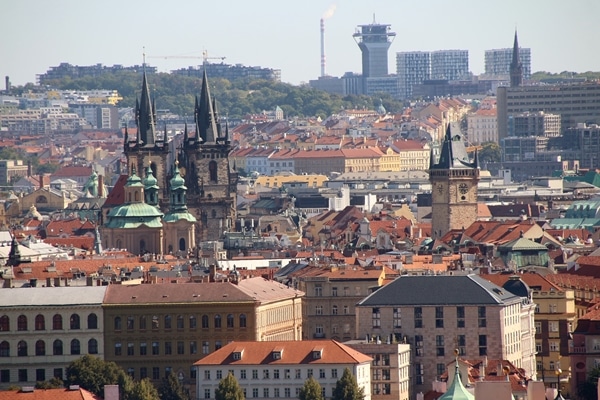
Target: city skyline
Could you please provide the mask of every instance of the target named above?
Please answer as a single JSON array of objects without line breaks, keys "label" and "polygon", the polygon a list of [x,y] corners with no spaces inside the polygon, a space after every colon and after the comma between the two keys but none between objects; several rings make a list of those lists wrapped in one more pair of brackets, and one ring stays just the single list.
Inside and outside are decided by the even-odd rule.
[{"label": "city skyline", "polygon": [[325,17],[326,74],[339,77],[347,71],[361,73],[361,53],[352,36],[357,26],[372,23],[389,24],[397,35],[389,50],[389,73],[395,73],[395,52],[460,49],[469,51],[469,70],[476,74],[484,73],[484,50],[512,47],[514,29],[518,30],[520,46],[531,49],[532,71],[560,72],[565,70],[579,72],[600,70],[600,56],[589,50],[588,44],[600,40],[600,33],[593,25],[592,18],[581,18],[582,14],[591,15],[600,10],[600,4],[590,0],[578,0],[575,6],[564,8],[564,2],[553,0],[543,3],[510,1],[481,3],[474,0],[464,0],[449,6],[441,0],[426,3],[410,4],[377,0],[367,3],[356,0],[292,2],[283,6],[275,0],[259,0],[251,3],[231,0],[217,3],[175,1],[167,3],[156,0],[119,3],[113,0],[97,3],[82,3],[71,0],[46,2],[7,0],[0,7],[4,18],[0,33],[4,39],[0,44],[0,77],[8,76],[14,86],[36,81],[36,76],[63,62],[75,65],[141,65],[145,53],[147,63],[164,72],[201,64],[203,51],[207,52],[211,62],[222,62],[282,70],[282,81],[297,84],[320,76],[320,19]]}]

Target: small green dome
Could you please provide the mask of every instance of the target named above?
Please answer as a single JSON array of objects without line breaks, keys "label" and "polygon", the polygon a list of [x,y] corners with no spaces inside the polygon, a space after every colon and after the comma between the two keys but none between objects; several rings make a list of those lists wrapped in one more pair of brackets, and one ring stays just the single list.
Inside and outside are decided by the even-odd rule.
[{"label": "small green dome", "polygon": [[145,189],[160,189],[157,185],[157,180],[154,176],[152,170],[150,166],[148,166],[146,170],[146,176],[143,182]]}]

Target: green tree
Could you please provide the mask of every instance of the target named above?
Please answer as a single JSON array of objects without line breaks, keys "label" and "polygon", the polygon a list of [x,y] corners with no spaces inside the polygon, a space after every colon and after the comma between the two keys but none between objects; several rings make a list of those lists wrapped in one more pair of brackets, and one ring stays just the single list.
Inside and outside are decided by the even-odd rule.
[{"label": "green tree", "polygon": [[133,384],[131,379],[116,363],[104,361],[99,358],[88,355],[84,356],[74,361],[67,367],[66,374],[65,386],[77,385],[99,396],[103,395],[105,385],[119,385],[121,392],[126,396],[131,391]]},{"label": "green tree", "polygon": [[47,389],[60,388],[64,387],[64,383],[60,378],[54,377],[52,379],[45,381],[40,381],[36,382],[35,388],[38,389]]},{"label": "green tree", "polygon": [[190,400],[190,396],[188,391],[184,388],[175,373],[170,373],[167,377],[163,379],[159,388],[160,398],[162,400]]},{"label": "green tree", "polygon": [[228,375],[220,381],[218,386],[215,392],[215,400],[243,400],[245,399],[243,391],[238,382],[236,378],[229,372]]},{"label": "green tree", "polygon": [[332,400],[364,400],[365,396],[364,389],[359,387],[356,380],[354,376],[348,368],[345,369],[342,376],[336,383],[336,385],[333,391]]},{"label": "green tree", "polygon": [[304,384],[300,391],[299,396],[299,400],[323,400],[322,388],[318,381],[311,375],[304,383]]},{"label": "green tree", "polygon": [[148,378],[144,378],[144,379],[134,382],[131,389],[125,396],[127,400],[161,400],[166,398],[160,396],[156,388]]},{"label": "green tree", "polygon": [[501,152],[500,147],[498,143],[492,142],[483,143],[482,148],[478,155],[479,157],[479,161],[484,163],[487,162],[501,162]]},{"label": "green tree", "polygon": [[598,400],[597,392],[598,384],[598,379],[600,376],[600,367],[595,367],[589,372],[587,380],[579,384],[577,388],[577,394],[579,399],[584,400]]}]

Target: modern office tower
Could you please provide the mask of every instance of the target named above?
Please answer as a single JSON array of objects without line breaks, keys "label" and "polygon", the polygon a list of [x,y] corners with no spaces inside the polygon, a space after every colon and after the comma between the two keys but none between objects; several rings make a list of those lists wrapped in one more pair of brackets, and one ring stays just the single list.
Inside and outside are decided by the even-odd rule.
[{"label": "modern office tower", "polygon": [[468,57],[468,50],[440,50],[431,52],[431,79],[436,80],[442,80],[455,81],[465,79],[468,75],[469,70]]},{"label": "modern office tower", "polygon": [[420,84],[424,81],[430,79],[430,69],[431,61],[429,52],[416,51],[412,52],[397,52],[396,57],[397,72],[399,83],[399,99],[407,99],[412,97],[412,89],[414,85]]},{"label": "modern office tower", "polygon": [[560,136],[561,120],[561,115],[545,113],[542,110],[537,112],[526,112],[513,115],[508,117],[509,119],[508,124],[509,136],[527,137],[532,136],[555,137]]},{"label": "modern office tower", "polygon": [[380,77],[388,75],[388,50],[392,42],[395,37],[396,33],[392,32],[389,24],[377,24],[374,19],[373,24],[365,25],[359,25],[353,35],[362,53],[362,72],[363,78]]},{"label": "modern office tower", "polygon": [[[499,77],[504,77],[508,80],[510,76],[510,68],[513,58],[513,48],[505,48],[501,49],[485,50],[485,74],[490,76]],[[531,76],[531,48],[519,48],[518,54],[522,67],[522,74],[523,80],[528,80]]]}]

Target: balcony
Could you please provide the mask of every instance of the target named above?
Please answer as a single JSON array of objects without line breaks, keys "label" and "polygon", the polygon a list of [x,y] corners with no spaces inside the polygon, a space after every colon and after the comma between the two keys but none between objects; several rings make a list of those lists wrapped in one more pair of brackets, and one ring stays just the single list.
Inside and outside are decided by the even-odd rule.
[{"label": "balcony", "polygon": [[570,348],[570,353],[573,354],[585,354],[586,352],[586,347],[584,346],[574,346]]},{"label": "balcony", "polygon": [[318,339],[324,339],[326,337],[325,333],[321,332],[322,333],[315,333],[313,334],[313,338]]}]

